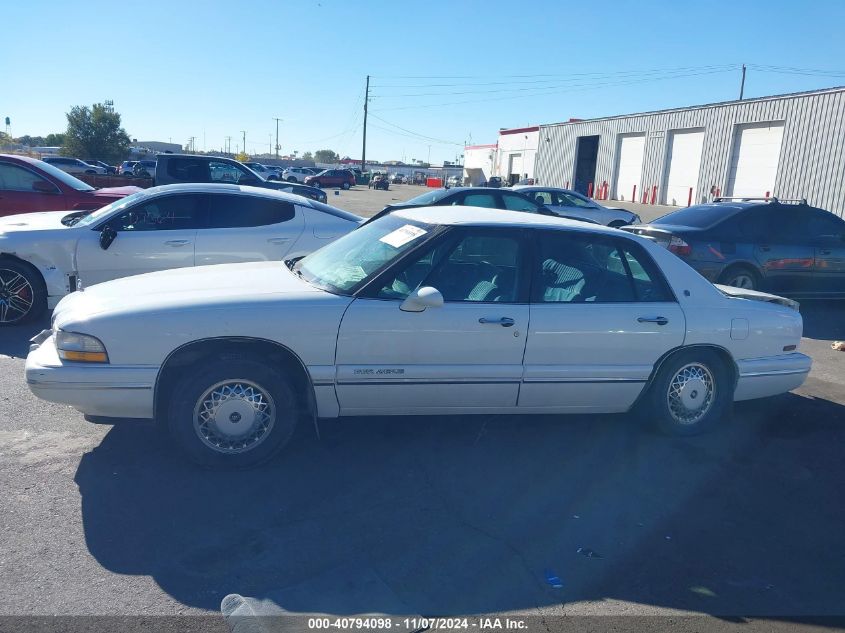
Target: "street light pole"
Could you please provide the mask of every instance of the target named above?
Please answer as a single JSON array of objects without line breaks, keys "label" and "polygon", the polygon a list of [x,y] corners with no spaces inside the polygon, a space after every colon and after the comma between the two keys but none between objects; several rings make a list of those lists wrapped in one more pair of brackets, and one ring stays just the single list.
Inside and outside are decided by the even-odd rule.
[{"label": "street light pole", "polygon": [[241,131],[241,132],[243,136],[243,153],[246,154],[246,131]]},{"label": "street light pole", "polygon": [[279,157],[279,126],[280,118],[274,117],[274,119],[276,122],[276,128],[275,151],[275,156],[278,161]]}]

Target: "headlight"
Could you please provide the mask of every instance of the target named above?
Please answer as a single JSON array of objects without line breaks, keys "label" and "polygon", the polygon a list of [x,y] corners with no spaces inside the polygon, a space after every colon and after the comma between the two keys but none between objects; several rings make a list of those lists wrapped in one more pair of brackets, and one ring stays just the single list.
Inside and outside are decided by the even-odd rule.
[{"label": "headlight", "polygon": [[63,360],[82,362],[105,363],[109,362],[105,347],[102,342],[93,336],[59,330],[56,333],[56,345],[59,357]]}]

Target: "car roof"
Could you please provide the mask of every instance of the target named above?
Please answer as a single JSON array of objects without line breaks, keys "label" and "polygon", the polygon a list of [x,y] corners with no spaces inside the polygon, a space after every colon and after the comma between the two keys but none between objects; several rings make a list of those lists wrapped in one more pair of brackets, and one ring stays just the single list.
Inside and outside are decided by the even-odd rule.
[{"label": "car roof", "polygon": [[251,195],[289,201],[305,206],[303,200],[310,202],[307,198],[287,192],[260,187],[223,183],[175,183],[177,184],[162,185],[146,189],[149,194],[170,193],[225,193]]},{"label": "car roof", "polygon": [[449,206],[430,206],[395,210],[390,215],[429,224],[448,225],[506,226],[537,229],[547,228],[556,229],[568,228],[603,233],[616,236],[621,235],[619,230],[595,224],[540,214],[459,205]]}]

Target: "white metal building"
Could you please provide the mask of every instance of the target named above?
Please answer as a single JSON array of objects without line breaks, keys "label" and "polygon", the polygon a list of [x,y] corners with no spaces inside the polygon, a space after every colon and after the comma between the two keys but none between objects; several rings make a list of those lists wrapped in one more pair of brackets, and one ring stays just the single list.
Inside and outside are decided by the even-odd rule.
[{"label": "white metal building", "polygon": [[477,145],[465,146],[464,151],[464,184],[473,186],[477,186],[487,182],[494,173],[494,166],[496,163],[497,144],[488,144],[486,145]]},{"label": "white metal building", "polygon": [[607,198],[684,206],[709,200],[716,195],[760,197],[769,195],[784,198],[806,198],[810,204],[844,215],[845,209],[845,88],[836,88],[643,113],[540,126],[535,176],[541,184],[573,188],[581,192],[607,193]]},{"label": "white metal building", "polygon": [[503,181],[513,183],[521,179],[534,177],[535,163],[539,137],[539,126],[509,129],[503,129],[499,131],[498,148],[496,159],[496,164],[493,175],[501,177]]}]

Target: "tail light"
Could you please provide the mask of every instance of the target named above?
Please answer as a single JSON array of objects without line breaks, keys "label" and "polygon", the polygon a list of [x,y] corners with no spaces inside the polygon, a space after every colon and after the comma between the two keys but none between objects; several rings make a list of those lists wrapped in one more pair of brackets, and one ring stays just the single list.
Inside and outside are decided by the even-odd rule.
[{"label": "tail light", "polygon": [[692,252],[692,247],[682,239],[676,236],[673,236],[670,241],[668,249],[669,250],[677,255],[682,257],[689,256]]}]

